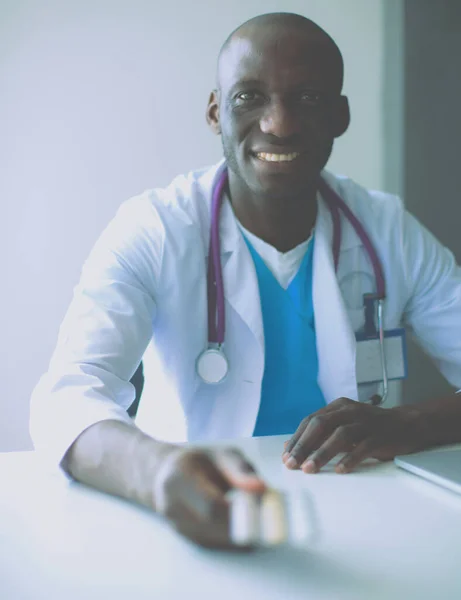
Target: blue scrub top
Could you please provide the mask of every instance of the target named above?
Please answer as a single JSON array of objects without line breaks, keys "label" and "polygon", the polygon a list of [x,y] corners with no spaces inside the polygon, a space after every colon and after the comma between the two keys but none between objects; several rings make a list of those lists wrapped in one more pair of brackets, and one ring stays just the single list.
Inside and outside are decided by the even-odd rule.
[{"label": "blue scrub top", "polygon": [[325,405],[325,400],[317,382],[318,367],[312,291],[313,273],[313,239],[311,240],[298,272],[286,290],[282,288],[249,241],[245,238],[254,262],[259,284],[265,341],[265,366],[262,387],[260,407],[253,435],[260,436],[294,433],[302,419]]}]

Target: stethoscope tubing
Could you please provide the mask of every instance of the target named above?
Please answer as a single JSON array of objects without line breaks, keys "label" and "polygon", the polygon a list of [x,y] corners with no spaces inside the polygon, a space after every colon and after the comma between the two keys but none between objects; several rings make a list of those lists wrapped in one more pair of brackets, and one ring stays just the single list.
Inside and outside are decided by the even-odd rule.
[{"label": "stethoscope tubing", "polygon": [[[385,280],[382,266],[376,250],[369,236],[360,222],[352,211],[337,193],[320,176],[318,188],[321,195],[328,207],[332,218],[333,228],[333,256],[335,272],[338,268],[341,240],[341,227],[340,210],[352,226],[363,245],[373,268],[376,286],[376,293],[374,299],[378,301],[378,332],[383,380],[383,393],[380,401],[374,403],[382,404],[388,394],[388,374],[384,346],[384,331],[383,304],[386,293]],[[224,288],[220,251],[219,218],[225,187],[228,181],[228,173],[226,168],[223,168],[212,191],[210,240],[207,280],[208,324],[208,349],[217,346],[220,351],[225,338],[225,311]]]}]

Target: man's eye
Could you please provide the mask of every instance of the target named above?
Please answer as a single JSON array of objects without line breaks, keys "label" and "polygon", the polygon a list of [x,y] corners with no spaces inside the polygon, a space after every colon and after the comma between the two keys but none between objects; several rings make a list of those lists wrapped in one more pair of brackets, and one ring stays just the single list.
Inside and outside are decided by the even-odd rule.
[{"label": "man's eye", "polygon": [[249,103],[253,102],[257,100],[259,95],[255,92],[248,91],[246,92],[241,92],[236,95],[236,99],[238,103]]}]

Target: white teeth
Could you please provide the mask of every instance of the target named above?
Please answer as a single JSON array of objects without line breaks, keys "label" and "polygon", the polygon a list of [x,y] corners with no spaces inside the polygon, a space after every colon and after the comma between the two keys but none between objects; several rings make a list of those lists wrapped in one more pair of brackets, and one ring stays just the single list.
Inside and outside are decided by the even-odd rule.
[{"label": "white teeth", "polygon": [[261,152],[257,153],[257,157],[261,160],[271,162],[288,162],[293,160],[300,155],[299,153],[279,154]]}]

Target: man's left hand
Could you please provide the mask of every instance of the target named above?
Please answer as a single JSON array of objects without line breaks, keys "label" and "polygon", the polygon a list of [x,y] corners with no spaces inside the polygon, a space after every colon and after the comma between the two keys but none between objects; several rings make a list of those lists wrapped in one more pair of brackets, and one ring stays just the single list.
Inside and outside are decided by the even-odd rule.
[{"label": "man's left hand", "polygon": [[303,420],[292,438],[286,443],[282,459],[287,467],[293,469],[301,469],[307,473],[315,473],[339,454],[346,453],[337,464],[335,470],[339,473],[349,472],[365,459],[392,460],[397,454],[407,454],[424,448],[419,421],[419,411],[412,407],[399,407],[388,409],[358,402],[345,398],[339,398]]}]

